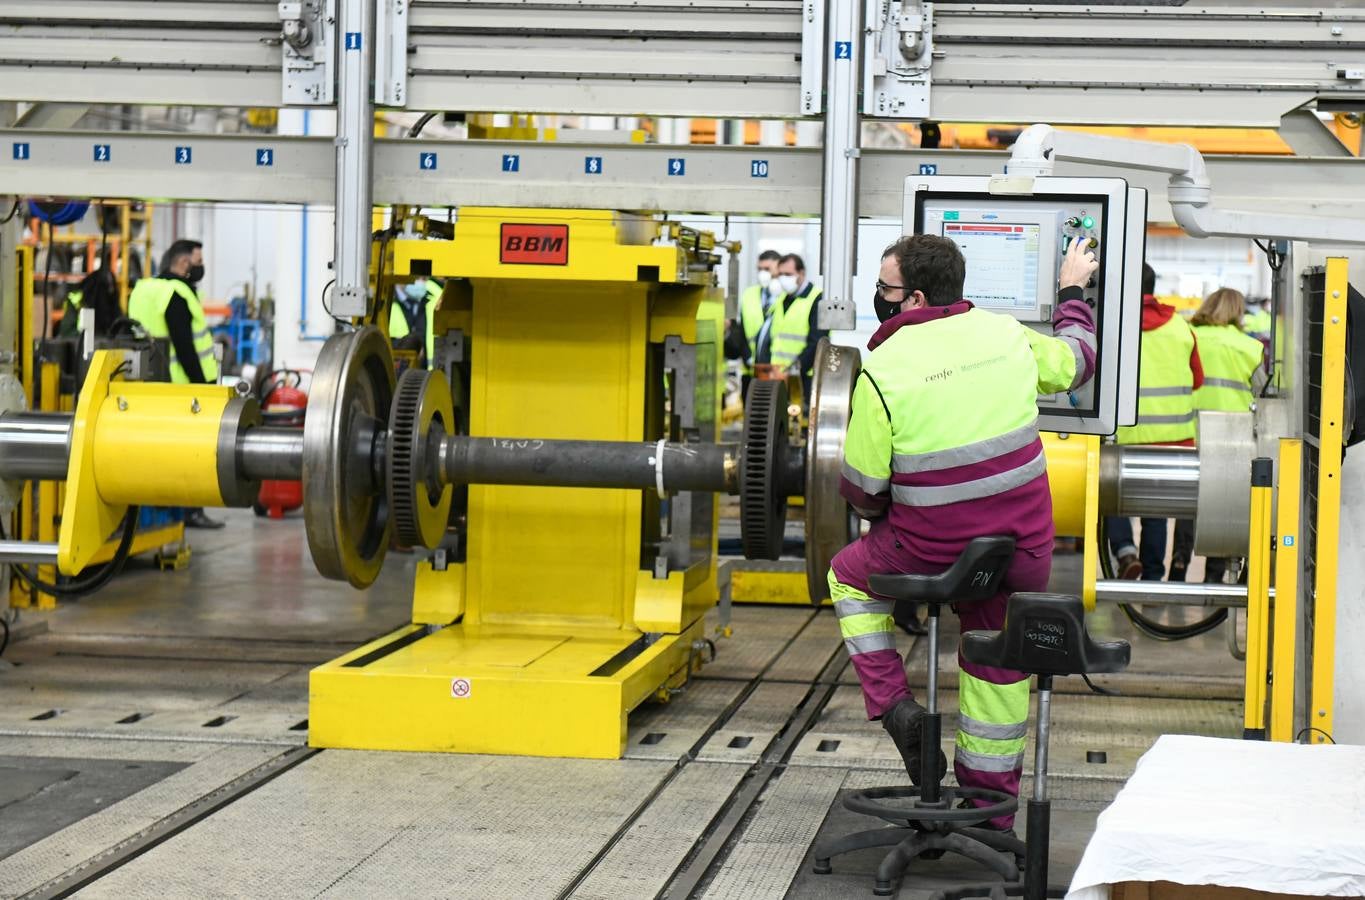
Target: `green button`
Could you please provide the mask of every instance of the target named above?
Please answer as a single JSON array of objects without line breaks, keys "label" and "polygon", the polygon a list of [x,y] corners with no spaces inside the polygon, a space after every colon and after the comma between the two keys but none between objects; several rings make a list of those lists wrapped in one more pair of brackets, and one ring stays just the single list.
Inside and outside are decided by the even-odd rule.
[{"label": "green button", "polygon": [[1095,221],[1093,217],[1087,216],[1082,219],[1082,224],[1084,228],[1089,229],[1094,227]]}]

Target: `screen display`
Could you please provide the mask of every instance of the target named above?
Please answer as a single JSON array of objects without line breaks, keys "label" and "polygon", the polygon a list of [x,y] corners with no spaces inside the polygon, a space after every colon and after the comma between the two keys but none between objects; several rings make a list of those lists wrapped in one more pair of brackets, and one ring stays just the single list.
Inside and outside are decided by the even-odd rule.
[{"label": "screen display", "polygon": [[942,236],[954,241],[961,250],[966,262],[966,276],[963,298],[980,307],[1007,310],[1024,310],[1037,308],[1041,225],[1035,224],[944,222],[942,226]]}]

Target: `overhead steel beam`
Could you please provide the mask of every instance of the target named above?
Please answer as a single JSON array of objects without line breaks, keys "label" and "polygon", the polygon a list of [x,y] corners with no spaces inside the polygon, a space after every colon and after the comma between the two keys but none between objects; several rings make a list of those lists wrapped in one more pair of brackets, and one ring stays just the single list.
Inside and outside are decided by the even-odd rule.
[{"label": "overhead steel beam", "polygon": [[[394,139],[375,141],[373,202],[452,206],[486,205],[818,216],[821,209],[821,149],[481,141],[450,142]],[[0,129],[0,194],[325,204],[334,203],[334,150],[332,138],[77,132],[55,133]],[[1227,208],[1294,210],[1325,215],[1360,216],[1365,208],[1365,160],[1353,157],[1211,156],[1205,157],[1218,204]],[[1009,154],[995,151],[935,150],[863,150],[858,202],[862,217],[900,217],[905,179],[930,165],[941,175],[986,175],[1002,171]],[[1149,219],[1170,222],[1162,176],[1061,161],[1057,175],[1122,177],[1150,191]],[[179,147],[190,147],[190,163],[176,163]],[[766,175],[755,178],[754,162],[764,162]],[[107,161],[96,162],[97,146],[105,146]],[[682,160],[682,174],[671,174],[673,160]],[[26,144],[22,159],[15,158],[15,143]],[[516,156],[515,171],[507,171],[506,156]]]},{"label": "overhead steel beam", "polygon": [[[1365,11],[1347,8],[958,4],[939,2],[934,9],[930,115],[938,120],[1071,124],[1279,126],[1282,115],[1313,101],[1353,110],[1365,107],[1365,84],[1347,77],[1365,58]],[[799,118],[804,0],[653,0],[526,3],[519,0],[445,0],[412,4],[409,15],[407,109],[768,118]],[[0,5],[0,100],[241,106],[280,106],[280,25],[275,0],[27,0]]]},{"label": "overhead steel beam", "polygon": [[1351,155],[1349,150],[1312,110],[1299,109],[1285,115],[1282,119],[1278,131],[1281,138],[1300,156],[1344,156]]}]

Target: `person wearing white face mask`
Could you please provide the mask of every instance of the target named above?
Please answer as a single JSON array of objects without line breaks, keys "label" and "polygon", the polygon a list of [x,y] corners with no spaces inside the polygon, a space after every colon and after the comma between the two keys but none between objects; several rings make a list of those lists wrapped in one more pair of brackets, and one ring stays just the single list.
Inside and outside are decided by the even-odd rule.
[{"label": "person wearing white face mask", "polygon": [[757,266],[757,283],[746,288],[741,297],[739,322],[732,324],[732,330],[727,341],[727,358],[742,360],[742,373],[741,396],[747,396],[748,386],[754,374],[753,364],[758,336],[772,308],[773,301],[782,295],[776,280],[780,254],[772,250],[765,250],[759,256]]},{"label": "person wearing white face mask", "polygon": [[431,278],[419,278],[400,288],[402,294],[391,307],[389,324],[391,341],[398,348],[424,351],[424,367],[431,368],[434,352],[434,314],[444,287]]},{"label": "person wearing white face mask", "polygon": [[774,304],[757,337],[754,364],[769,364],[784,372],[799,374],[802,379],[804,397],[808,398],[816,345],[828,332],[818,328],[819,300],[823,291],[807,280],[804,262],[797,254],[787,254],[780,259],[778,266],[778,285],[783,297]]}]

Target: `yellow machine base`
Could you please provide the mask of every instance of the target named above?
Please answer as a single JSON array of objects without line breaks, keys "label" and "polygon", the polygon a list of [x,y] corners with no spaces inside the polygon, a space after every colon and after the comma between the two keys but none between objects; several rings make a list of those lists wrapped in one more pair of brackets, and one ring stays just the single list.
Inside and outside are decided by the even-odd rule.
[{"label": "yellow machine base", "polygon": [[575,629],[572,635],[552,626],[455,624],[428,634],[425,626],[407,625],[310,672],[309,741],[314,747],[616,759],[625,751],[627,714],[650,696],[686,681],[694,654],[693,641],[702,638],[703,622],[698,618],[679,634],[667,634],[646,645],[638,631]]},{"label": "yellow machine base", "polygon": [[[803,562],[799,570],[785,570],[749,568],[733,568],[730,574],[731,598],[733,603],[811,606],[810,594]],[[831,605],[829,598],[824,598],[822,605]]]}]

